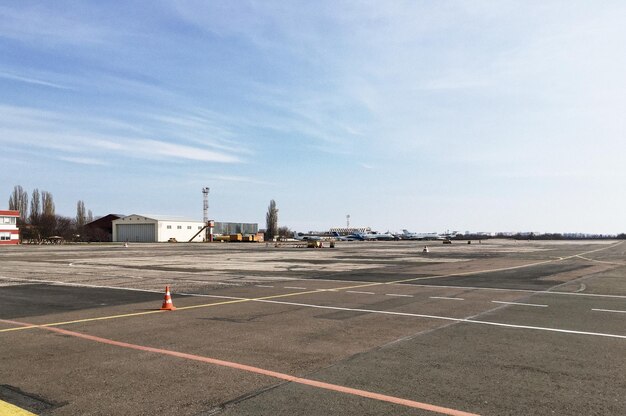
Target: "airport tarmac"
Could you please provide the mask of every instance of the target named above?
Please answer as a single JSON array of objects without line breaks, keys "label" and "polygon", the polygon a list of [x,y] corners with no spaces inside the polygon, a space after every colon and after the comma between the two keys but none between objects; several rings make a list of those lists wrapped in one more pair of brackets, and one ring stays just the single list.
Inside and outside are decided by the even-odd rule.
[{"label": "airport tarmac", "polygon": [[[544,242],[530,241],[488,240],[443,245],[439,242],[338,242],[336,248],[308,249],[260,244],[154,244],[2,247],[0,253],[0,414],[91,415],[492,415],[626,415],[626,243],[615,241]],[[171,286],[176,312],[160,311],[165,285]],[[428,244],[429,254],[420,250]]]}]

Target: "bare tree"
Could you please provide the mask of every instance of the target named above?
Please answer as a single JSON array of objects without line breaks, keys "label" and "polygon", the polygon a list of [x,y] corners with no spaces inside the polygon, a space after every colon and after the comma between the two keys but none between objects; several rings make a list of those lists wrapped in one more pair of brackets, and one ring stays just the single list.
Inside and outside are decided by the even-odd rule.
[{"label": "bare tree", "polygon": [[52,194],[51,193],[46,191],[42,191],[41,193],[42,215],[45,216],[50,216],[54,217],[55,215],[55,206]]},{"label": "bare tree", "polygon": [[42,211],[39,220],[38,229],[42,238],[47,238],[52,236],[55,234],[57,223],[57,218],[55,214],[55,207],[53,199],[52,194],[46,191],[41,191],[41,207]]},{"label": "bare tree", "polygon": [[32,192],[32,196],[30,204],[30,211],[29,220],[31,224],[36,226],[39,222],[41,215],[41,211],[40,194],[38,189],[34,189]]},{"label": "bare tree", "polygon": [[61,237],[66,241],[72,241],[74,238],[74,234],[75,230],[73,226],[73,222],[71,218],[65,217],[59,215],[54,217],[54,229],[53,234]]},{"label": "bare tree", "polygon": [[77,231],[81,231],[84,226],[86,222],[86,211],[84,201],[80,200],[77,202],[77,206],[76,219],[75,217]]},{"label": "bare tree", "polygon": [[27,192],[23,190],[22,186],[18,185],[14,187],[14,189],[9,200],[9,210],[15,210],[19,211],[20,215],[19,219],[22,224],[26,222],[27,215],[28,209],[28,196]]},{"label": "bare tree", "polygon": [[290,228],[286,226],[283,226],[278,228],[278,234],[281,239],[284,239],[289,238],[293,236],[293,232]]},{"label": "bare tree", "polygon": [[274,200],[271,200],[268,209],[266,216],[266,232],[265,239],[270,240],[274,238],[274,237],[278,235],[278,209],[276,208],[276,204]]},{"label": "bare tree", "polygon": [[87,223],[93,222],[94,220],[93,214],[91,210],[88,210],[87,213]]}]

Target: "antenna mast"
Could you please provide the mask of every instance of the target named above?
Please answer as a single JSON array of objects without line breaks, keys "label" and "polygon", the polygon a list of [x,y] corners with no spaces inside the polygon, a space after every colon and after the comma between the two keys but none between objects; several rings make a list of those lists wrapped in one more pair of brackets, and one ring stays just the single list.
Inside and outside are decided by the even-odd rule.
[{"label": "antenna mast", "polygon": [[208,222],[208,211],[209,205],[208,200],[208,196],[210,188],[208,187],[204,187],[203,189],[202,187],[203,199],[203,221],[206,226]]}]

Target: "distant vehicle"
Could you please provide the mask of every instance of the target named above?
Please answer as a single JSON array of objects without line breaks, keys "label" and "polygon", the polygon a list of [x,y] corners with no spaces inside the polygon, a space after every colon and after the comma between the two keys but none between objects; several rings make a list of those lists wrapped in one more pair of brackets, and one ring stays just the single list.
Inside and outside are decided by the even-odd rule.
[{"label": "distant vehicle", "polygon": [[444,240],[445,237],[437,233],[413,233],[403,228],[403,233],[399,237],[406,240]]}]

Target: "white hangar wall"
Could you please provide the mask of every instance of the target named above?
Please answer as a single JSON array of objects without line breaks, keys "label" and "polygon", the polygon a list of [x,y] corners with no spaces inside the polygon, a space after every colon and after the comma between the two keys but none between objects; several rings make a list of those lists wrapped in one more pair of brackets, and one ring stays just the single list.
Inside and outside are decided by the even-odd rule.
[{"label": "white hangar wall", "polygon": [[[173,237],[180,242],[186,242],[204,227],[204,222],[191,220],[180,217],[171,217],[162,216],[133,214],[113,221],[113,231],[112,240],[115,242],[166,242]],[[202,242],[204,239],[204,231],[194,238],[193,242]]]}]

